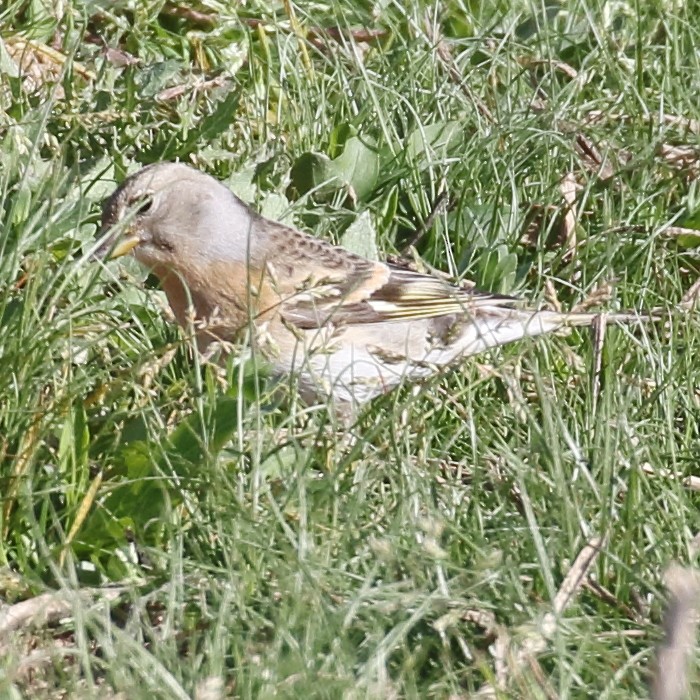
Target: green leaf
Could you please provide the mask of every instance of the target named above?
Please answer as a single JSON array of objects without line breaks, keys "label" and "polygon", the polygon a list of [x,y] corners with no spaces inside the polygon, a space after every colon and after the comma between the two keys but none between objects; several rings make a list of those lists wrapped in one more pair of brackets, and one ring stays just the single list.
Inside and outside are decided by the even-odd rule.
[{"label": "green leaf", "polygon": [[24,223],[29,217],[32,210],[32,193],[29,184],[24,180],[17,188],[11,200],[11,223],[16,225]]},{"label": "green leaf", "polygon": [[688,233],[676,237],[677,244],[684,249],[700,247],[700,210],[695,210],[687,216],[679,221],[678,225],[684,228],[696,230],[698,234]]},{"label": "green leaf", "polygon": [[140,490],[140,486],[146,483],[142,480],[148,476],[151,471],[153,461],[153,457],[147,441],[135,441],[122,448],[121,454],[128,478],[133,481],[133,489],[136,491]]},{"label": "green leaf", "polygon": [[370,215],[368,211],[364,211],[360,216],[355,219],[341,237],[340,244],[355,254],[360,255],[371,260],[379,260],[379,254],[376,239],[376,232],[371,220]]},{"label": "green leaf", "polygon": [[356,198],[360,200],[364,199],[374,191],[379,175],[379,157],[376,151],[368,146],[357,137],[350,137],[346,143],[342,154],[331,163],[338,179],[353,190]]},{"label": "green leaf", "polygon": [[678,245],[682,248],[688,249],[692,248],[696,248],[700,246],[700,229],[697,234],[687,233],[689,234],[683,234],[676,237],[676,241]]},{"label": "green leaf", "polygon": [[291,213],[290,204],[286,196],[280,193],[270,192],[263,196],[260,208],[260,213],[267,218],[290,225],[293,224]]},{"label": "green leaf", "polygon": [[196,151],[203,145],[211,142],[227,130],[233,123],[240,97],[239,91],[231,89],[227,94],[216,106],[211,113],[200,118],[198,128],[189,130],[190,135],[184,142],[172,136],[166,132],[162,139],[156,138],[151,148],[141,154],[140,162],[148,163],[177,158],[183,158]]},{"label": "green leaf", "polygon": [[686,228],[690,228],[700,230],[700,211],[695,211],[687,217],[680,222],[679,222],[682,227]]},{"label": "green leaf", "polygon": [[209,457],[216,456],[230,439],[238,427],[238,399],[227,396],[219,396],[213,406],[206,407],[202,415],[196,413],[189,416],[169,435],[165,447],[165,451],[192,466],[199,466]]},{"label": "green leaf", "polygon": [[182,157],[196,150],[197,144],[210,142],[228,129],[234,120],[240,97],[240,91],[232,89],[216,106],[212,113],[202,118],[198,129],[192,131],[192,135],[179,150],[176,155]]},{"label": "green leaf", "polygon": [[383,233],[389,230],[394,222],[398,211],[399,193],[399,188],[397,185],[393,185],[390,190],[383,203],[380,211],[378,228]]},{"label": "green leaf", "polygon": [[58,463],[60,471],[64,474],[74,472],[80,469],[85,469],[88,464],[88,452],[90,440],[90,435],[85,410],[81,402],[77,401],[68,411],[59,440],[58,453]]},{"label": "green leaf", "polygon": [[445,121],[415,129],[408,137],[406,143],[406,154],[411,159],[417,159],[420,163],[424,164],[435,159],[435,155],[444,156],[452,149],[462,142],[463,134],[463,128],[461,123],[456,121]]},{"label": "green leaf", "polygon": [[0,73],[10,78],[18,78],[20,75],[20,71],[18,66],[7,50],[5,43],[0,38]]},{"label": "green leaf", "polygon": [[[84,538],[89,535],[99,542],[119,541],[123,539],[124,527],[129,527],[138,532],[144,543],[156,543],[163,528],[159,524],[165,509],[179,505],[183,500],[180,480],[165,476],[176,472],[178,477],[193,478],[191,484],[195,484],[203,466],[208,460],[217,458],[238,427],[238,401],[233,397],[222,395],[216,397],[199,412],[189,415],[163,440],[137,440],[121,447],[115,465],[115,473],[121,474],[123,479],[118,488],[114,486],[103,502],[103,507],[92,513],[82,530]],[[72,448],[72,444],[66,438],[64,452]]]},{"label": "green leaf", "polygon": [[335,175],[332,170],[330,158],[324,154],[316,152],[307,152],[298,157],[290,171],[291,183],[298,193],[302,195],[314,190],[319,194],[327,194],[332,192],[337,188],[329,186],[335,179]]},{"label": "green leaf", "polygon": [[349,124],[345,123],[334,128],[330,135],[328,151],[331,158],[336,158],[341,154],[345,145],[351,137],[354,137],[358,134],[356,128]]},{"label": "green leaf", "polygon": [[137,83],[140,87],[140,93],[142,98],[152,98],[165,88],[172,79],[180,75],[181,67],[177,61],[171,59],[151,64],[146,67],[138,76]]},{"label": "green leaf", "polygon": [[255,164],[250,165],[230,174],[227,184],[234,194],[242,200],[247,203],[254,201],[256,195],[257,187],[253,182],[253,178],[255,174]]},{"label": "green leaf", "polygon": [[483,253],[479,263],[477,283],[479,287],[498,293],[506,293],[511,290],[515,281],[518,264],[517,255],[510,253],[506,245],[502,244],[490,250]]},{"label": "green leaf", "polygon": [[275,450],[262,460],[260,467],[261,474],[264,474],[266,480],[281,480],[288,477],[296,465],[305,463],[309,458],[308,451],[302,448],[298,445],[290,444],[286,444]]},{"label": "green leaf", "polygon": [[291,171],[292,184],[300,195],[313,190],[319,195],[327,195],[344,188],[348,189],[354,199],[364,199],[372,193],[378,180],[380,168],[380,160],[377,152],[358,137],[352,136],[346,141],[343,152],[332,161],[327,155],[316,152],[308,152],[301,155],[294,164]]}]

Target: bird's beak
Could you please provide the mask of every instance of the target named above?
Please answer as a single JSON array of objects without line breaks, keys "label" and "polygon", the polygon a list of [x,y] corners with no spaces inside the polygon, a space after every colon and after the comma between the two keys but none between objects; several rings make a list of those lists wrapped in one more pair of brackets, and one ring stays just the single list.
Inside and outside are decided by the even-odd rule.
[{"label": "bird's beak", "polygon": [[95,253],[95,257],[103,261],[112,260],[124,256],[131,252],[142,240],[135,234],[128,231],[124,234],[120,235],[115,241],[115,237],[111,236],[99,247]]},{"label": "bird's beak", "polygon": [[109,259],[115,259],[124,256],[133,250],[140,242],[140,238],[133,234],[121,238],[114,246],[109,253]]}]

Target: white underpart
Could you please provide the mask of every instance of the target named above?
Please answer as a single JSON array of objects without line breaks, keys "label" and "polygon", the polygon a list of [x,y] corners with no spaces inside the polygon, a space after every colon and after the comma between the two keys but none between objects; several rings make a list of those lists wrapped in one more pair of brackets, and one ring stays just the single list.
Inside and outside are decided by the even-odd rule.
[{"label": "white underpart", "polygon": [[499,306],[480,310],[479,317],[466,321],[460,331],[447,345],[428,342],[431,319],[419,319],[306,331],[298,349],[293,367],[283,369],[298,372],[302,385],[334,395],[335,401],[363,403],[395,386],[404,380],[426,377],[457,360],[510,342],[551,332],[564,325],[584,325],[591,322],[593,315],[585,314],[570,316],[548,311],[521,311]]}]

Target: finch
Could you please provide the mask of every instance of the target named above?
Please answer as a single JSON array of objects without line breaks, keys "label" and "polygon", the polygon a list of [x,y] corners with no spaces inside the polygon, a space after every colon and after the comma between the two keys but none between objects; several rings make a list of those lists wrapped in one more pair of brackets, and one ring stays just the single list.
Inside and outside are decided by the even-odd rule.
[{"label": "finch", "polygon": [[[106,259],[131,253],[158,277],[178,322],[185,327],[194,318],[201,351],[214,341],[235,341],[245,334],[278,375],[294,374],[305,400],[331,400],[338,406],[356,407],[408,380],[425,378],[467,357],[522,338],[541,335],[566,326],[589,325],[597,314],[522,309],[517,299],[456,286],[440,278],[392,264],[372,261],[295,229],[260,216],[215,178],[181,163],[151,164],[126,179],[104,204],[102,222],[104,241],[97,254]],[[621,323],[641,319],[636,314],[610,314],[607,318]]]}]

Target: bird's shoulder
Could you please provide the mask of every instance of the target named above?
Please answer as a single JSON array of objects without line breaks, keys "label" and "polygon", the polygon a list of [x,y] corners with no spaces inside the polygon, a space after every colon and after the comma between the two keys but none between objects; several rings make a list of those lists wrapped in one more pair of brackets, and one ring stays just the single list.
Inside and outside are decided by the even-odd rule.
[{"label": "bird's shoulder", "polygon": [[291,227],[259,217],[256,223],[259,233],[265,242],[267,258],[289,268],[297,268],[303,273],[304,268],[311,268],[325,270],[329,276],[338,277],[343,275],[374,272],[380,264],[353,253],[342,247],[337,246]]}]

